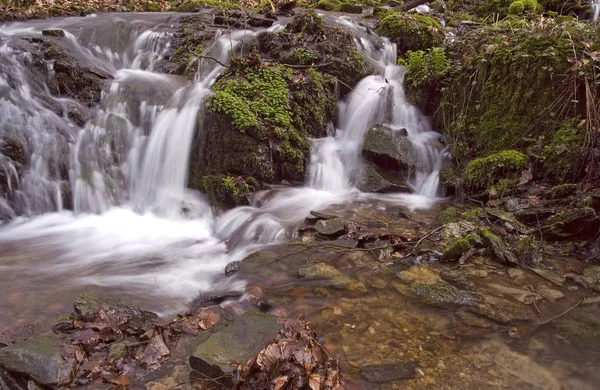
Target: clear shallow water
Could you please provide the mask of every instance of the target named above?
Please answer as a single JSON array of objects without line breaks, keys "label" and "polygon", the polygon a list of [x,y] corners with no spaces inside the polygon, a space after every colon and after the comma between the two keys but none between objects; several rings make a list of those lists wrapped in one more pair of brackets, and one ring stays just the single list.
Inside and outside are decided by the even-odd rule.
[{"label": "clear shallow water", "polygon": [[[8,191],[1,204],[11,222],[0,227],[0,294],[15,297],[7,301],[5,311],[13,313],[5,322],[31,320],[47,305],[64,312],[76,293],[98,288],[102,293],[129,297],[149,309],[162,313],[174,313],[200,294],[244,289],[245,282],[234,277],[224,278],[224,266],[266,246],[285,242],[294,236],[296,226],[312,210],[382,198],[412,208],[426,208],[435,202],[438,172],[444,150],[427,141],[436,137],[418,111],[404,99],[402,84],[403,69],[394,65],[396,46],[382,39],[377,46],[362,38],[365,29],[340,18],[336,22],[350,24],[360,50],[382,73],[365,78],[340,105],[339,126],[335,136],[313,141],[306,186],[301,188],[280,188],[259,196],[254,205],[237,208],[216,217],[201,194],[186,189],[187,167],[193,135],[203,127],[196,120],[213,83],[225,68],[213,61],[203,63],[195,82],[158,73],[155,67],[169,48],[177,16],[131,14],[117,17],[76,18],[0,26],[0,60],[5,67],[0,76],[0,107],[5,114],[0,122],[0,138],[24,140],[27,159],[22,166],[1,155],[1,168],[6,172]],[[30,57],[18,42],[21,37],[39,36],[44,28],[62,28],[67,34],[61,41],[82,63],[112,76],[105,86],[99,107],[89,114],[90,119],[82,128],[48,107],[47,100],[68,108],[76,102],[52,96],[47,90],[36,90],[31,76],[25,70]],[[366,130],[388,118],[392,127],[405,128],[415,152],[415,174],[409,179],[417,195],[391,194],[383,196],[358,192],[354,187],[361,172],[361,148]],[[245,36],[258,34],[254,31],[237,31],[227,34],[217,31],[210,55],[226,64],[231,49]],[[73,211],[65,210],[64,202],[72,204]],[[20,310],[12,310],[21,298]],[[71,189],[66,200],[64,187]],[[49,73],[54,64],[47,63]],[[275,24],[273,31],[283,28]]]}]

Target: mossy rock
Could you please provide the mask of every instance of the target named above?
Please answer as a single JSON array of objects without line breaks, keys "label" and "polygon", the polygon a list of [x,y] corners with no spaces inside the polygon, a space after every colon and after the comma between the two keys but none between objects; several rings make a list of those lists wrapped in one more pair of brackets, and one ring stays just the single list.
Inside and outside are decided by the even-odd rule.
[{"label": "mossy rock", "polygon": [[360,5],[348,3],[343,3],[336,9],[340,12],[355,14],[361,14],[363,11],[363,7]]},{"label": "mossy rock", "polygon": [[399,131],[394,131],[383,126],[377,126],[368,130],[365,136],[362,150],[362,154],[365,159],[388,171],[399,172],[405,179],[413,166],[413,161],[410,154],[411,150],[410,142],[405,136],[397,135]]},{"label": "mossy rock", "polygon": [[545,223],[542,229],[545,239],[552,239],[556,240],[567,239],[585,239],[597,235],[600,227],[600,218],[593,208],[583,207],[582,208],[568,209],[551,216]]},{"label": "mossy rock", "polygon": [[[533,167],[534,179],[541,178],[555,183],[576,182],[582,178],[587,164],[591,161],[591,152],[583,147],[589,121],[587,109],[593,102],[588,100],[585,93],[587,80],[594,74],[586,65],[576,70],[572,63],[573,53],[583,53],[588,42],[594,41],[597,36],[596,29],[575,21],[552,19],[543,25],[522,19],[508,18],[497,23],[482,26],[458,38],[446,51],[453,63],[453,67],[444,84],[439,107],[435,112],[434,127],[445,128],[455,145],[461,145],[460,154],[455,147],[452,153],[460,165],[464,165],[475,156],[486,156],[509,149],[532,151],[538,161]],[[559,101],[569,101],[569,109],[558,109]],[[557,79],[556,74],[565,75]]]},{"label": "mossy rock", "polygon": [[245,178],[239,176],[235,177],[226,175],[209,175],[201,177],[198,183],[191,183],[190,188],[194,188],[199,190],[206,195],[211,206],[218,209],[226,209],[241,205],[249,205],[253,192],[258,188],[258,183],[253,177]]},{"label": "mossy rock", "polygon": [[430,17],[416,13],[395,13],[393,14],[388,14],[380,20],[377,30],[378,34],[388,37],[392,42],[396,43],[400,54],[405,53],[410,50],[414,51],[430,49],[434,47],[441,46],[444,40],[444,35],[440,24],[434,19]]},{"label": "mossy rock", "polygon": [[310,279],[324,279],[329,281],[333,287],[346,290],[357,295],[358,295],[368,292],[364,284],[351,278],[342,272],[330,265],[323,263],[318,263],[312,265],[303,267],[298,270],[299,277]]},{"label": "mossy rock", "polygon": [[550,191],[549,198],[552,199],[558,199],[565,198],[574,194],[578,191],[580,185],[574,184],[562,184],[553,187]]},{"label": "mossy rock", "polygon": [[444,223],[457,222],[459,216],[457,208],[453,206],[450,206],[442,211],[439,218],[440,222]]},{"label": "mossy rock", "polygon": [[[359,54],[351,34],[336,26],[328,25],[314,11],[308,11],[296,16],[280,33],[263,32],[259,36],[261,54],[277,62],[286,63],[290,57],[290,52],[297,52],[303,49],[311,52],[311,62],[318,66],[318,71],[323,74],[329,74],[341,82],[342,94],[351,91],[348,87],[352,87],[359,81],[374,71],[373,67]],[[295,64],[298,60],[292,60]]]},{"label": "mossy rock", "polygon": [[515,150],[507,150],[502,152],[473,160],[466,168],[464,176],[466,186],[472,190],[488,188],[504,179],[516,178],[520,175],[521,171],[527,167],[528,159],[523,153]]},{"label": "mossy rock", "polygon": [[444,251],[442,255],[442,261],[455,261],[459,259],[462,255],[470,249],[470,242],[465,239],[457,239],[448,247]]}]

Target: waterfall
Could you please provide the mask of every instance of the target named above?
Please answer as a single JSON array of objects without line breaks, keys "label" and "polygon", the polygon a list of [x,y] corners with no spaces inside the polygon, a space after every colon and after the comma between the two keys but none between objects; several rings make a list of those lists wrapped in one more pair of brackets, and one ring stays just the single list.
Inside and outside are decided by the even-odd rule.
[{"label": "waterfall", "polygon": [[[163,15],[131,15],[111,19],[103,16],[0,26],[0,149],[0,188],[6,195],[0,202],[0,217],[12,220],[0,229],[0,243],[14,247],[29,258],[27,262],[5,268],[4,275],[19,275],[19,283],[43,285],[49,295],[81,290],[90,285],[106,286],[137,295],[167,299],[180,305],[206,291],[242,289],[244,281],[222,277],[224,266],[270,244],[285,242],[295,235],[295,226],[312,210],[324,209],[332,205],[383,196],[362,193],[355,188],[361,172],[361,149],[366,132],[375,124],[386,123],[390,129],[405,129],[412,147],[414,170],[408,180],[417,195],[386,195],[384,199],[413,208],[429,207],[435,200],[437,177],[443,151],[436,144],[437,137],[419,111],[406,101],[402,87],[403,69],[395,65],[396,47],[382,38],[377,47],[365,37],[362,28],[339,17],[336,21],[355,31],[358,48],[380,73],[363,79],[339,106],[339,122],[333,136],[313,140],[305,188],[277,188],[256,196],[254,205],[236,208],[216,218],[202,195],[187,189],[187,167],[194,132],[203,130],[198,120],[210,88],[224,70],[232,50],[246,36],[258,33],[251,31],[218,33],[208,55],[219,60],[203,59],[195,81],[159,73],[156,67],[170,46],[172,17]],[[109,75],[97,108],[84,107],[71,99],[55,97],[29,70],[33,58],[20,38],[36,38],[44,28],[62,28],[66,34],[61,43],[98,74]],[[45,81],[54,78],[53,62],[44,63]],[[6,289],[19,289],[18,282],[0,279]],[[80,124],[72,118],[73,112],[81,118]],[[270,30],[278,31],[284,26],[274,25]]]},{"label": "waterfall", "polygon": [[[360,81],[349,95],[346,101],[339,104],[339,123],[335,136],[313,141],[308,179],[308,185],[315,188],[331,191],[346,191],[357,184],[361,173],[361,151],[366,132],[374,125],[386,122],[388,128],[397,132],[406,131],[406,136],[412,148],[411,157],[414,164],[413,172],[408,179],[408,183],[416,193],[431,198],[437,195],[439,184],[438,178],[445,150],[437,141],[441,134],[432,131],[428,121],[405,97],[403,84],[404,68],[396,65],[397,52],[396,45],[385,38],[380,38],[380,48],[375,47],[373,40],[363,36],[356,39],[357,46],[363,55],[378,69],[380,74],[369,76]],[[337,18],[337,22],[359,34],[365,32],[363,28],[345,18]]]}]

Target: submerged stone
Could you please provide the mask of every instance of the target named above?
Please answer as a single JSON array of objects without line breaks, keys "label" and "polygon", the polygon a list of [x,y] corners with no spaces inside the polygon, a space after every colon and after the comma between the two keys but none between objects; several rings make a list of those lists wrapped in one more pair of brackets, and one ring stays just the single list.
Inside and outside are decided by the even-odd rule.
[{"label": "submerged stone", "polygon": [[54,337],[50,336],[41,336],[18,343],[10,345],[4,348],[0,349],[0,365],[9,371],[25,375],[32,378],[41,385],[54,387],[58,385],[68,383],[71,379],[72,364],[62,359],[59,348],[61,341]]},{"label": "submerged stone", "polygon": [[312,265],[300,268],[298,272],[299,277],[303,277],[309,279],[325,279],[330,281],[334,287],[347,290],[358,293],[365,293],[367,290],[364,284],[351,278],[332,266],[324,263],[318,263]]},{"label": "submerged stone", "polygon": [[416,369],[420,366],[418,361],[412,361],[404,363],[393,363],[369,365],[361,368],[361,373],[369,383],[380,383],[398,380],[415,378],[417,373]]}]

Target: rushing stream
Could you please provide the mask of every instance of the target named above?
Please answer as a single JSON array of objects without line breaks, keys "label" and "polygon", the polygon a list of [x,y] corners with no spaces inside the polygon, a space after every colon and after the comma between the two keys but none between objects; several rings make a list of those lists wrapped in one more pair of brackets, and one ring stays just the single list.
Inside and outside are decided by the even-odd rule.
[{"label": "rushing stream", "polygon": [[[396,47],[382,38],[378,48],[362,36],[364,29],[343,18],[335,21],[354,31],[360,51],[378,68],[380,75],[367,76],[339,106],[339,124],[334,136],[313,140],[306,187],[276,189],[258,206],[239,207],[215,218],[203,196],[186,188],[188,159],[195,130],[202,127],[197,118],[213,83],[226,68],[214,61],[203,59],[195,82],[156,72],[155,65],[170,45],[171,30],[178,16],[132,15],[117,18],[106,16],[11,24],[0,27],[0,138],[25,141],[27,155],[23,174],[19,179],[14,161],[0,154],[0,168],[9,191],[1,203],[3,215],[11,221],[0,229],[3,252],[0,294],[8,298],[0,304],[0,325],[29,318],[36,312],[43,312],[49,303],[68,302],[79,292],[95,287],[110,287],[112,292],[131,296],[158,312],[175,312],[200,293],[243,289],[244,281],[222,277],[225,265],[269,244],[290,240],[294,226],[313,210],[351,201],[375,198],[374,194],[361,193],[355,186],[361,171],[361,147],[366,132],[373,124],[389,121],[389,127],[411,142],[416,169],[409,178],[416,195],[388,194],[385,199],[416,209],[431,206],[436,194],[443,149],[435,142],[439,134],[432,132],[426,120],[405,100],[402,85],[403,69],[395,65]],[[24,65],[32,57],[17,42],[20,37],[34,38],[49,27],[65,30],[64,45],[89,67],[112,78],[102,94],[100,108],[88,114],[90,119],[82,126],[48,108],[48,102],[63,107],[66,113],[76,102],[52,96],[47,89],[34,84]],[[237,31],[230,34],[218,32],[209,54],[224,64],[241,39],[258,31]],[[18,315],[12,311],[16,302],[21,302]],[[52,64],[47,64],[49,74],[53,73]],[[60,172],[66,164],[69,173]]]}]

